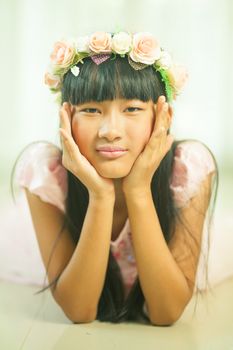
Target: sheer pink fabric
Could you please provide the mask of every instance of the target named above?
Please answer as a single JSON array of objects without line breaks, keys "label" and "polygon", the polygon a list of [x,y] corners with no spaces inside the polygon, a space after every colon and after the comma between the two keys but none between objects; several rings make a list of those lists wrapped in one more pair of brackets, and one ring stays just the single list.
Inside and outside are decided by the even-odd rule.
[{"label": "sheer pink fabric", "polygon": [[36,194],[44,201],[54,205],[64,212],[65,208],[64,204],[67,193],[67,173],[61,162],[61,152],[59,148],[52,144],[44,142],[38,142],[30,145],[26,148],[17,164],[15,176],[16,182],[19,186],[28,188],[27,189],[32,193]]},{"label": "sheer pink fabric", "polygon": [[[44,201],[54,205],[64,212],[65,210],[64,202],[67,194],[67,173],[61,162],[61,152],[59,148],[52,144],[41,142],[30,146],[24,152],[19,161],[16,171],[16,181],[22,187],[26,187],[33,193],[37,195]],[[195,141],[189,141],[181,143],[176,149],[174,158],[173,169],[170,183],[170,187],[174,196],[175,204],[179,209],[187,205],[190,199],[196,194],[201,183],[209,173],[215,170],[215,164],[211,155],[207,148],[202,143]],[[125,286],[126,296],[137,276],[137,271],[131,236],[129,219],[127,219],[123,228],[118,237],[115,241],[111,241],[111,250],[121,270]],[[146,306],[144,303],[144,310],[147,314]]]},{"label": "sheer pink fabric", "polygon": [[175,152],[173,170],[171,180],[170,187],[173,193],[175,201],[177,207],[182,207],[188,204],[189,200],[196,194],[201,183],[207,175],[215,170],[215,164],[213,159],[210,153],[206,147],[202,143],[195,141],[186,141],[177,146]]}]

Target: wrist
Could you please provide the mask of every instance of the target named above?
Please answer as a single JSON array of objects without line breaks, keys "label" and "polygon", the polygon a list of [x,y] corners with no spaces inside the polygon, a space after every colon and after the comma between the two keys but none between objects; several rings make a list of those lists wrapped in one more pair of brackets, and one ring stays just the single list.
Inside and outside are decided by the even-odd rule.
[{"label": "wrist", "polygon": [[89,192],[89,200],[103,202],[113,203],[114,205],[115,201],[115,192],[98,193]]},{"label": "wrist", "polygon": [[138,188],[130,189],[126,190],[126,188],[123,192],[124,194],[126,199],[129,198],[141,198],[147,197],[152,195],[150,187],[146,187],[144,188]]}]

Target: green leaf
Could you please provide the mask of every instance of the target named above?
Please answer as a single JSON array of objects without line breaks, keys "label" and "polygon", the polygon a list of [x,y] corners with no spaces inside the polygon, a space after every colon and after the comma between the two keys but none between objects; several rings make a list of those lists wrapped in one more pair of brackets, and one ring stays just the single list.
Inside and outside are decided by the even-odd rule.
[{"label": "green leaf", "polygon": [[173,89],[170,83],[169,78],[167,74],[166,70],[160,67],[158,67],[155,65],[152,66],[159,72],[161,76],[161,80],[164,82],[166,95],[167,95],[168,102],[171,102],[173,98]]},{"label": "green leaf", "polygon": [[112,58],[109,59],[111,60],[115,60],[117,55],[118,54],[112,53]]}]

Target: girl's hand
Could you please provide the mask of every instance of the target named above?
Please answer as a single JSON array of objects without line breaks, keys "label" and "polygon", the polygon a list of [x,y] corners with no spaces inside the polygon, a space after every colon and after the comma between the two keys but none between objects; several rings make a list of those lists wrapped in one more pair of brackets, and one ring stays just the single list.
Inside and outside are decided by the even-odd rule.
[{"label": "girl's hand", "polygon": [[125,194],[130,193],[142,193],[142,194],[146,191],[150,191],[150,187],[153,176],[161,161],[169,150],[174,140],[173,136],[167,133],[168,128],[170,127],[172,114],[172,110],[165,101],[165,97],[160,96],[158,100],[157,105],[154,105],[155,118],[155,122],[154,129],[148,142],[144,149],[140,154],[133,165],[130,172],[127,176],[123,178],[122,183],[122,189]]},{"label": "girl's hand", "polygon": [[89,194],[94,196],[100,198],[107,196],[113,196],[115,199],[115,193],[113,180],[101,177],[96,170],[90,163],[81,153],[78,146],[75,142],[72,135],[71,126],[71,110],[69,105],[66,101],[62,106],[60,110],[60,129],[59,129],[61,137],[63,151],[62,156],[62,163],[65,168],[71,172],[85,185],[88,190]]}]

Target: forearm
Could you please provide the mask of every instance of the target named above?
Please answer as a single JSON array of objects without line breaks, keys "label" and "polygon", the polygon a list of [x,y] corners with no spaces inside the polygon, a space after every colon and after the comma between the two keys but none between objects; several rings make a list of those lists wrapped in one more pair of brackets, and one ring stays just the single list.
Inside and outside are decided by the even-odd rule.
[{"label": "forearm", "polygon": [[94,199],[90,197],[88,208],[82,229],[79,241],[69,263],[60,276],[56,289],[56,299],[61,306],[68,317],[75,321],[93,317],[97,311],[98,303],[104,283],[109,253],[113,216],[114,200],[109,198],[103,199]]},{"label": "forearm", "polygon": [[172,322],[181,314],[190,297],[190,293],[186,279],[176,263],[168,247],[163,235],[156,211],[154,205],[151,191],[147,191],[144,195],[138,197],[126,194],[126,200],[132,236],[133,247],[134,249],[140,283],[144,294],[151,320],[156,324],[161,325]]}]

